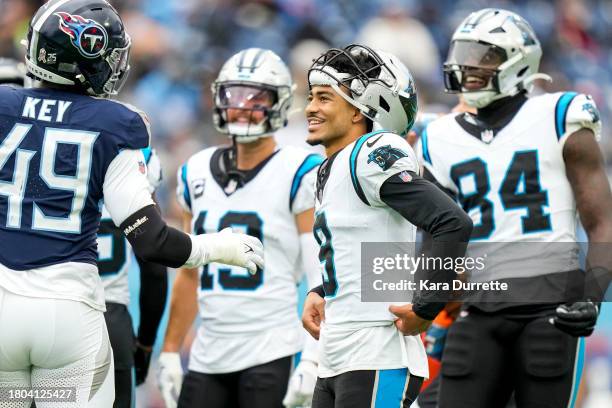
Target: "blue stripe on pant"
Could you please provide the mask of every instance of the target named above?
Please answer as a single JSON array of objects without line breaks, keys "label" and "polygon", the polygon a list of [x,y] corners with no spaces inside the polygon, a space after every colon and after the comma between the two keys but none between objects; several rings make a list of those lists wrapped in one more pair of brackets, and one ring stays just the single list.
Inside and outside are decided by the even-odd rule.
[{"label": "blue stripe on pant", "polygon": [[377,376],[375,384],[375,399],[372,408],[401,408],[405,393],[409,376],[408,368],[403,368],[401,369],[378,370],[376,376]]},{"label": "blue stripe on pant", "polygon": [[578,350],[577,352],[574,373],[573,385],[571,394],[569,407],[574,408],[576,401],[580,384],[584,366],[585,348],[585,338],[582,337],[578,339]]}]

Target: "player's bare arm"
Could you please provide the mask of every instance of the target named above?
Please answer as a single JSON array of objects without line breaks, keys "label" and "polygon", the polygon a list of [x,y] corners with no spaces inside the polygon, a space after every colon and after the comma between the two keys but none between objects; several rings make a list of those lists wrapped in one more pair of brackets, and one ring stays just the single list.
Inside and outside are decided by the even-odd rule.
[{"label": "player's bare arm", "polygon": [[[582,128],[571,135],[565,143],[563,153],[566,166],[566,172],[574,193],[581,221],[591,242],[607,243],[612,242],[612,195],[608,179],[606,175],[604,161],[598,144],[592,131],[586,128]],[[589,258],[590,262],[598,261],[609,262],[612,258],[612,254],[608,254],[608,258]],[[607,266],[611,263],[605,263],[600,266]]]},{"label": "player's bare arm", "polygon": [[[183,373],[179,353],[183,342],[197,314],[198,307],[197,303],[198,269],[182,268],[177,271],[173,286],[170,304],[170,313],[162,350],[159,359],[159,366],[157,374],[160,390],[167,406],[176,406],[182,381]],[[183,211],[183,230],[187,233],[191,233],[191,214]]]},{"label": "player's bare arm", "polygon": [[551,320],[556,327],[575,336],[588,336],[593,332],[599,312],[600,303],[611,280],[612,253],[606,249],[612,241],[612,196],[606,174],[602,155],[592,130],[583,128],[570,135],[564,146],[563,154],[566,166],[566,173],[574,194],[579,215],[589,239],[584,301],[560,306],[557,310],[557,315]]},{"label": "player's bare arm", "polygon": [[[302,316],[302,322],[304,327],[312,337],[318,340],[320,329],[320,324],[324,319],[324,311],[325,299],[315,292],[310,292],[307,296]],[[300,234],[309,234],[308,238],[312,239],[311,235],[314,221],[314,209],[311,209],[296,215],[296,223]],[[315,286],[318,277],[318,282],[320,282],[320,277],[318,268],[314,271],[306,271],[309,286]]]},{"label": "player's bare arm", "polygon": [[302,322],[304,327],[310,334],[314,338],[318,340],[319,339],[321,323],[325,320],[325,300],[321,293],[315,289],[309,292],[306,299],[302,315]]},{"label": "player's bare arm", "polygon": [[[170,314],[162,351],[165,352],[179,352],[182,344],[197,314],[197,298],[198,276],[198,270],[191,268],[182,268],[178,270],[173,286],[170,304]],[[191,230],[191,214],[183,211],[183,230],[188,234]]]}]

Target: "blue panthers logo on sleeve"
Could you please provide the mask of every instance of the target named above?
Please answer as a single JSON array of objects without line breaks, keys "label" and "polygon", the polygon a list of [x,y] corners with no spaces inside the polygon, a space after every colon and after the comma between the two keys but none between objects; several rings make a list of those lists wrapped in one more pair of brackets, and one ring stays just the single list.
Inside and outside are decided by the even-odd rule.
[{"label": "blue panthers logo on sleeve", "polygon": [[383,171],[388,170],[395,162],[403,157],[408,157],[408,154],[400,149],[393,147],[390,145],[386,145],[377,148],[369,153],[367,163],[375,163],[380,166]]},{"label": "blue panthers logo on sleeve", "polygon": [[587,111],[591,116],[592,121],[593,123],[597,123],[600,119],[600,115],[598,110],[592,103],[588,102],[582,105],[582,111]]}]

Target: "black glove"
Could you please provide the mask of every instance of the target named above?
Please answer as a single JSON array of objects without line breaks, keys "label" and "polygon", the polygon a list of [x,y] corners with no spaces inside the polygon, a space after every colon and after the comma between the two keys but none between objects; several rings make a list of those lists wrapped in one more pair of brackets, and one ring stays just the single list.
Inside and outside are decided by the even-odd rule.
[{"label": "black glove", "polygon": [[146,379],[148,373],[152,352],[152,347],[148,347],[136,342],[136,345],[134,353],[134,361],[135,369],[136,387],[144,383]]},{"label": "black glove", "polygon": [[597,320],[599,314],[600,304],[590,301],[582,301],[569,304],[561,305],[557,307],[555,316],[549,320],[557,328],[575,337],[588,337],[593,333]]}]

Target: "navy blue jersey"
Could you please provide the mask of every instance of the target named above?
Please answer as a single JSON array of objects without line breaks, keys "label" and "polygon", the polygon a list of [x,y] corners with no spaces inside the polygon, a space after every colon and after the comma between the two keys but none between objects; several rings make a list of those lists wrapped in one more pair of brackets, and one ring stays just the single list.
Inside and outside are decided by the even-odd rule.
[{"label": "navy blue jersey", "polygon": [[149,132],[143,115],[125,105],[109,100],[49,89],[22,89],[0,86],[0,263],[12,269],[23,270],[72,261],[96,264],[97,259],[96,238],[100,216],[100,202],[103,196],[103,184],[108,166],[121,150],[146,148],[149,143]]}]

